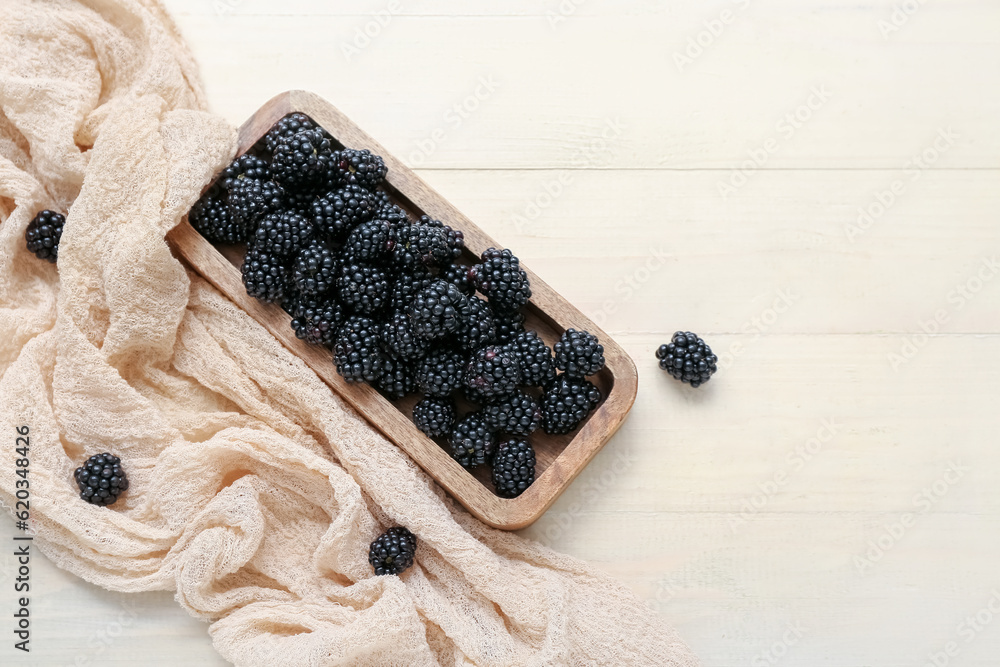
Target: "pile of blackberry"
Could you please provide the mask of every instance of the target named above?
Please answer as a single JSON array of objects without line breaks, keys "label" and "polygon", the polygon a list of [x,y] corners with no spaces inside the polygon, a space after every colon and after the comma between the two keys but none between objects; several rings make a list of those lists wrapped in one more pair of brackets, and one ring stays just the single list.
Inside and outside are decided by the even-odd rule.
[{"label": "pile of blackberry", "polygon": [[569,328],[555,344],[555,352],[534,331],[526,330],[522,309],[532,296],[528,276],[511,250],[490,248],[476,258],[466,251],[462,232],[427,216],[414,217],[394,203],[382,186],[388,171],[382,158],[367,151],[344,148],[305,114],[293,113],[280,120],[252,150],[236,159],[192,209],[188,219],[207,239],[219,243],[247,243],[242,276],[249,295],[281,306],[291,316],[291,324],[300,340],[331,348],[338,373],[349,383],[368,383],[394,402],[417,392],[424,396],[412,409],[413,422],[427,435],[438,440],[463,467],[490,466],[497,494],[508,498],[521,494],[535,479],[535,455],[528,438],[539,428],[554,435],[574,431],[601,400],[601,391],[586,378],[604,368],[603,349],[594,335]]}]

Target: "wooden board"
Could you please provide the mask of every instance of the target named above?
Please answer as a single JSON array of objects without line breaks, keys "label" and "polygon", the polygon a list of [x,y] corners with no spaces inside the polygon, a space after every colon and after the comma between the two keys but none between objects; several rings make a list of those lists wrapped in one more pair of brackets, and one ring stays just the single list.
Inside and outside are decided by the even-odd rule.
[{"label": "wooden board", "polygon": [[[289,317],[279,306],[263,303],[247,295],[239,271],[241,248],[216,248],[184,221],[168,236],[173,248],[203,277],[262,324],[389,439],[396,443],[470,512],[493,527],[513,530],[532,524],[552,504],[623,423],[635,399],[637,387],[636,368],[630,358],[607,334],[524,266],[532,285],[532,300],[524,310],[528,329],[535,329],[549,345],[568,327],[586,330],[596,334],[605,348],[606,368],[591,379],[606,398],[575,432],[555,437],[538,431],[529,438],[537,454],[536,480],[520,497],[508,499],[497,496],[488,480],[488,471],[481,467],[473,474],[461,467],[439,444],[413,426],[409,411],[415,399],[392,403],[368,385],[349,384],[337,374],[330,350],[298,341],[289,325]],[[290,91],[276,96],[255,113],[239,130],[239,155],[253,147],[278,119],[296,110],[308,114],[344,146],[368,149],[384,158],[389,171],[384,189],[412,215],[426,214],[464,232],[469,260],[491,246],[503,248],[334,107],[314,94],[302,91]]]}]

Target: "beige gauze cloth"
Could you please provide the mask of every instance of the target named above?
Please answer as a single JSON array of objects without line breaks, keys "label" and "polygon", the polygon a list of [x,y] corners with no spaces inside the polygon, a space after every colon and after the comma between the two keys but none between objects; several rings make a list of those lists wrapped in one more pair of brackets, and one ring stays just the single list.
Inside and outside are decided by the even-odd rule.
[{"label": "beige gauze cloth", "polygon": [[[91,583],[120,592],[172,590],[185,610],[207,622],[217,651],[236,665],[645,665],[690,667],[696,658],[631,592],[587,565],[518,536],[486,527],[459,507],[399,449],[376,432],[268,332],[173,257],[164,238],[214,175],[235,155],[235,130],[209,113],[193,59],[164,9],[153,0],[1,0],[0,9],[0,420],[0,501],[14,507],[15,426],[30,426],[31,521],[37,544],[51,561]],[[128,492],[111,508],[88,505],[79,498],[72,471],[88,456],[107,450],[121,457],[131,482]],[[416,564],[400,576],[374,576],[367,559],[368,545],[386,526],[405,525],[419,537]],[[33,215],[46,208],[69,212],[56,266],[36,258],[25,249],[24,232]]]}]

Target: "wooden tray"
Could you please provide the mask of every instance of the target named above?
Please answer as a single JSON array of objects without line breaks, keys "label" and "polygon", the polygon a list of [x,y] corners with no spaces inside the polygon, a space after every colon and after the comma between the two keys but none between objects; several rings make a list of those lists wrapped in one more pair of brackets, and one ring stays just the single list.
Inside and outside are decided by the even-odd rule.
[{"label": "wooden tray", "polygon": [[[536,480],[521,496],[510,500],[495,495],[487,471],[467,472],[438,444],[413,426],[409,412],[416,398],[392,403],[368,385],[348,384],[336,372],[330,350],[298,340],[289,324],[290,317],[277,305],[265,304],[247,295],[241,280],[242,247],[213,246],[188,224],[186,218],[167,237],[174,249],[192,268],[263,325],[292,352],[300,357],[329,385],[390,440],[397,444],[472,514],[491,526],[511,530],[525,527],[539,518],[619,428],[635,400],[637,385],[636,367],[626,353],[607,335],[527,268],[533,295],[525,311],[528,329],[535,329],[550,346],[566,328],[584,329],[598,336],[604,347],[607,366],[591,379],[601,390],[605,398],[579,429],[567,435],[551,436],[538,431],[529,438],[537,456]],[[503,248],[334,107],[313,93],[291,90],[270,100],[239,129],[239,155],[247,151],[281,118],[295,110],[309,115],[345,147],[368,149],[384,158],[389,173],[384,188],[398,205],[414,215],[426,214],[464,232],[468,262],[489,247]]]}]

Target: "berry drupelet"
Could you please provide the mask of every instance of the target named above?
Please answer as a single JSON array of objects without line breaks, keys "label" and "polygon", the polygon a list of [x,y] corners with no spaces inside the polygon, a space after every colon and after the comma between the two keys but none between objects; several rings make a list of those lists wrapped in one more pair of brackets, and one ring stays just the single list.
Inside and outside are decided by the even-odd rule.
[{"label": "berry drupelet", "polygon": [[339,266],[336,254],[327,247],[323,242],[313,239],[297,256],[291,270],[291,276],[299,293],[303,295],[316,295],[324,293],[331,289],[337,278]]},{"label": "berry drupelet", "polygon": [[465,386],[472,391],[474,396],[481,396],[488,399],[513,393],[521,382],[520,367],[514,355],[504,347],[488,346],[473,353],[465,370]]},{"label": "berry drupelet", "polygon": [[369,553],[369,561],[376,575],[399,575],[413,564],[417,543],[416,538],[406,527],[394,527],[389,529],[371,543]]},{"label": "berry drupelet", "polygon": [[483,417],[487,425],[494,430],[513,434],[526,436],[538,429],[542,422],[543,417],[539,404],[533,397],[522,391],[518,391],[508,396],[497,398],[487,403],[482,410]]},{"label": "berry drupelet", "polygon": [[517,497],[527,489],[534,481],[536,460],[534,450],[526,440],[510,439],[500,443],[497,447],[492,469],[492,479],[497,495],[507,498]]},{"label": "berry drupelet", "polygon": [[696,387],[708,381],[717,369],[717,358],[708,345],[694,333],[677,331],[673,336],[670,343],[661,345],[656,352],[660,367],[675,378]]},{"label": "berry drupelet", "polygon": [[469,317],[470,309],[467,297],[460,292],[454,285],[439,279],[417,293],[407,309],[413,330],[418,335],[430,339],[440,338],[457,330]]},{"label": "berry drupelet", "polygon": [[376,383],[387,369],[388,361],[380,346],[376,322],[369,318],[356,315],[347,318],[338,330],[333,348],[334,358],[338,373],[348,382],[354,383],[361,382]]},{"label": "berry drupelet", "polygon": [[542,429],[549,434],[564,434],[574,430],[600,402],[602,396],[600,390],[589,381],[560,375],[546,388],[541,401],[543,416]]},{"label": "berry drupelet", "polygon": [[488,463],[492,458],[496,440],[495,434],[479,413],[470,413],[456,423],[449,437],[452,457],[465,468],[470,468]]},{"label": "berry drupelet", "polygon": [[499,312],[508,312],[516,310],[528,302],[531,295],[530,285],[525,271],[520,268],[519,260],[508,249],[500,250],[491,247],[482,254],[480,263],[470,269],[469,275],[478,290],[487,297],[492,308]]},{"label": "berry drupelet", "polygon": [[65,222],[65,218],[62,214],[49,210],[43,210],[34,217],[26,228],[25,237],[27,250],[33,253],[37,258],[46,260],[54,264],[57,260],[59,243]]},{"label": "berry drupelet", "polygon": [[454,401],[449,398],[443,398],[427,397],[415,404],[412,411],[413,423],[424,433],[430,437],[438,437],[448,435],[454,427],[456,418],[456,411]]},{"label": "berry drupelet", "polygon": [[571,328],[566,330],[554,345],[555,359],[555,366],[569,377],[580,378],[595,374],[605,367],[605,361],[603,354],[604,348],[598,341],[597,337],[585,331],[581,331]]},{"label": "berry drupelet", "polygon": [[464,374],[465,357],[457,351],[447,348],[438,348],[430,353],[417,363],[415,370],[416,380],[421,391],[429,396],[446,397],[461,387]]},{"label": "berry drupelet", "polygon": [[543,387],[549,384],[556,376],[556,366],[552,351],[541,339],[535,331],[523,331],[513,336],[506,346],[517,358],[522,373],[522,385]]},{"label": "berry drupelet", "polygon": [[97,505],[110,505],[117,501],[121,493],[129,488],[129,483],[119,458],[108,453],[94,454],[86,460],[83,465],[75,470],[74,477],[80,490],[80,497],[89,503]]}]

